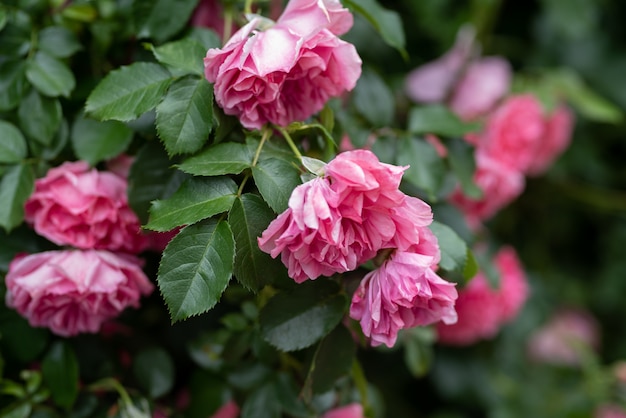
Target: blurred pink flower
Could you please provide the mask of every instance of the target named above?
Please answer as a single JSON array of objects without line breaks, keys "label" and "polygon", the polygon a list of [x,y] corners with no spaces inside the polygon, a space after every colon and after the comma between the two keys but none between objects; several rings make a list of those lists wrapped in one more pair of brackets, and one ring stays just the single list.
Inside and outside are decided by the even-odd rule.
[{"label": "blurred pink flower", "polygon": [[596,409],[593,416],[595,418],[626,418],[626,409],[620,406],[613,404],[605,404]]},{"label": "blurred pink flower", "polygon": [[598,323],[588,312],[576,309],[563,309],[556,312],[549,321],[532,335],[528,342],[528,351],[531,358],[536,361],[554,364],[575,366],[580,364],[581,360],[582,350],[596,350],[599,346],[600,335]]},{"label": "blurred pink flower", "polygon": [[126,180],[110,172],[101,172],[90,168],[85,161],[65,163],[49,170],[46,176],[36,181],[34,191],[25,204],[25,220],[33,226],[36,232],[58,245],[69,245],[84,249],[102,249],[135,253],[139,252],[144,248],[145,242],[140,230],[139,219],[128,205],[126,192],[127,188]]},{"label": "blurred pink flower", "polygon": [[232,400],[221,406],[210,418],[238,418],[240,411],[240,409],[236,403]]},{"label": "blurred pink flower", "polygon": [[485,115],[507,94],[510,88],[512,73],[511,65],[505,59],[498,57],[485,57],[470,63],[462,75],[454,89],[449,104],[452,110],[464,120],[472,120]]},{"label": "blurred pink flower", "polygon": [[545,133],[537,148],[533,159],[528,169],[528,175],[539,175],[545,172],[554,161],[569,145],[571,141],[574,124],[574,117],[571,111],[564,105],[560,105],[549,115],[545,121]]},{"label": "blurred pink flower", "polygon": [[504,247],[495,256],[494,263],[500,275],[500,283],[497,289],[492,288],[484,274],[480,272],[471,280],[467,286],[459,290],[459,296],[456,305],[458,320],[455,324],[450,325],[441,323],[437,324],[437,332],[439,342],[450,345],[470,345],[482,339],[489,339],[494,337],[502,326],[516,317],[527,298],[529,291],[527,282],[521,265],[514,250],[509,247]]},{"label": "blurred pink flower", "polygon": [[384,344],[391,347],[395,344],[399,330],[419,326],[427,325],[440,321],[451,324],[458,320],[454,305],[458,295],[454,284],[446,281],[434,272],[440,256],[437,240],[428,228],[423,228],[420,244],[406,251],[395,250],[382,265],[365,276],[353,296],[350,308],[350,317],[360,322],[364,335],[369,338],[373,346]]},{"label": "blurred pink flower", "polygon": [[321,418],[364,418],[364,413],[362,405],[358,403],[352,403],[347,405],[330,410],[325,413]]},{"label": "blurred pink flower", "polygon": [[478,145],[479,149],[492,158],[510,169],[526,173],[536,157],[538,148],[545,135],[545,126],[542,107],[536,97],[530,94],[509,96],[488,118],[485,129],[482,133]]},{"label": "blurred pink flower", "polygon": [[441,103],[447,105],[464,120],[472,120],[483,116],[490,112],[494,107],[509,91],[512,77],[512,70],[510,64],[504,59],[500,57],[477,57],[478,46],[475,41],[475,33],[473,28],[465,26],[459,31],[454,46],[440,58],[425,64],[410,72],[405,80],[405,90],[409,98],[418,103]]},{"label": "blurred pink flower", "polygon": [[419,199],[405,195],[398,188],[404,168],[381,163],[373,153],[363,150],[343,152],[326,165],[324,177],[317,178],[295,188],[289,200],[289,207],[272,222],[258,240],[259,247],[273,257],[281,256],[282,261],[288,268],[290,277],[300,283],[305,280],[353,270],[362,263],[374,257],[380,248],[405,248],[419,242],[419,228],[432,223],[432,212],[429,206]]},{"label": "blurred pink flower", "polygon": [[13,308],[30,321],[30,325],[36,327],[47,327],[55,334],[67,337],[87,332],[92,333],[98,332],[103,322],[116,317],[127,307],[139,307],[140,296],[152,293],[154,287],[142,271],[140,260],[133,256],[94,250],[74,250],[70,251],[52,251],[17,257],[11,262],[5,279],[7,288],[6,305]]},{"label": "blurred pink flower", "polygon": [[[193,13],[190,22],[191,25],[197,27],[203,27],[214,30],[220,37],[223,35],[225,27],[224,12],[221,2],[218,0],[200,0]],[[236,25],[232,24],[230,29],[231,33],[236,29]]]},{"label": "blurred pink flower", "polygon": [[291,0],[283,14],[274,25],[261,32],[263,20],[257,16],[242,28],[220,49],[210,49],[204,59],[206,79],[214,84],[215,99],[227,114],[238,116],[243,126],[250,129],[259,129],[267,123],[285,126],[295,121],[302,121],[322,109],[327,100],[353,89],[361,73],[361,61],[354,46],[338,38],[352,26],[352,15],[335,0]]},{"label": "blurred pink flower", "polygon": [[491,217],[514,200],[523,192],[525,185],[525,179],[522,173],[504,164],[479,150],[476,154],[476,170],[472,179],[482,192],[481,196],[477,198],[465,195],[460,187],[456,188],[449,198],[450,202],[459,208],[466,216],[470,225],[478,223]]},{"label": "blurred pink flower", "polygon": [[458,32],[454,46],[447,52],[439,58],[423,65],[410,72],[407,76],[405,83],[405,90],[409,98],[414,101],[420,103],[441,103],[446,100],[453,88],[456,81],[460,75],[464,66],[470,59],[474,49],[474,43],[475,31],[469,27],[465,27]]}]

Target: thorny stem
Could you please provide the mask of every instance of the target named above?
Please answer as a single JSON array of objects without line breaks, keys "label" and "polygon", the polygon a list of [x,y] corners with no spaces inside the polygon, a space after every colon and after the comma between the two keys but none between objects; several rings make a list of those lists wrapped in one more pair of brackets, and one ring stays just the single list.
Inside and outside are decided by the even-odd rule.
[{"label": "thorny stem", "polygon": [[[257,148],[250,167],[255,167],[258,161],[260,154],[265,143],[271,135],[271,129],[267,128],[264,128],[260,142]],[[237,196],[239,197],[242,195],[244,187],[246,183],[250,176],[249,172],[244,178],[238,189]]]},{"label": "thorny stem", "polygon": [[302,156],[289,134],[284,128],[278,127],[277,128],[281,133],[289,146],[298,159],[301,160]]}]

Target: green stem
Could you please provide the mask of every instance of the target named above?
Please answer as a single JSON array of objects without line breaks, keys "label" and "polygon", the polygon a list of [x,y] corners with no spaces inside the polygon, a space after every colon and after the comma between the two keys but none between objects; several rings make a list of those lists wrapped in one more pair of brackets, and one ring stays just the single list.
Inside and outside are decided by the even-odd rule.
[{"label": "green stem", "polygon": [[244,9],[244,13],[247,14],[251,14],[252,12],[252,6],[253,0],[246,0],[245,2]]},{"label": "green stem", "polygon": [[295,144],[289,134],[284,128],[278,127],[277,128],[281,133],[289,146],[298,159],[301,160],[302,156],[300,152],[297,148]]},{"label": "green stem", "polygon": [[[260,154],[265,143],[271,135],[271,129],[265,128],[263,131],[261,139],[259,144],[255,152],[252,163],[251,162],[251,167],[255,167],[260,157]],[[237,196],[239,197],[242,195],[244,187],[251,175],[247,173],[243,180],[238,189]]]},{"label": "green stem", "polygon": [[222,44],[224,44],[230,39],[233,21],[233,10],[231,6],[229,5],[226,9],[224,15],[224,25],[222,37]]}]

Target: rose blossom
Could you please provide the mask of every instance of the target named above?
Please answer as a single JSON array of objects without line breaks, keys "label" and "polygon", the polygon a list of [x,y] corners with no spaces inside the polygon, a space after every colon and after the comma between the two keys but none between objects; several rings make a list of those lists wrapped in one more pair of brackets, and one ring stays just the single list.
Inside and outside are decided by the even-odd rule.
[{"label": "rose blossom", "polygon": [[512,76],[511,66],[505,59],[498,57],[485,57],[470,63],[459,80],[453,91],[449,104],[451,109],[464,120],[471,120],[483,116],[493,108],[500,99],[504,97],[509,90]]},{"label": "rose blossom", "polygon": [[575,366],[581,364],[581,349],[593,350],[598,348],[600,338],[598,325],[595,319],[586,311],[571,309],[563,309],[556,312],[548,322],[531,335],[528,344],[529,356],[536,361],[555,364]]},{"label": "rose blossom", "polygon": [[488,339],[495,336],[503,324],[509,322],[517,316],[528,296],[529,289],[522,267],[513,248],[504,246],[495,256],[494,263],[500,275],[500,283],[497,289],[492,288],[484,273],[478,273],[469,283],[466,287],[460,290],[456,306],[458,317],[456,324],[437,324],[438,339],[442,343],[452,345],[468,345],[482,339]]},{"label": "rose blossom", "polygon": [[476,153],[476,170],[474,174],[473,181],[483,193],[480,197],[473,197],[465,195],[459,186],[450,196],[449,200],[465,214],[471,224],[490,218],[515,199],[523,192],[525,185],[525,179],[522,173],[506,165],[479,150]]},{"label": "rose blossom", "polygon": [[545,126],[542,107],[536,97],[530,94],[509,96],[488,118],[485,129],[479,140],[478,147],[493,159],[514,170],[526,173],[536,156],[538,147],[544,136]]},{"label": "rose blossom", "polygon": [[90,250],[72,250],[70,251],[52,251],[17,257],[11,262],[5,279],[7,288],[6,303],[28,319],[31,326],[38,327],[48,327],[55,334],[66,337],[85,332],[94,333],[98,331],[102,323],[118,316],[127,306],[138,308],[140,296],[152,293],[154,287],[140,268],[140,260],[131,255],[118,255],[106,251]]},{"label": "rose blossom", "polygon": [[103,249],[115,251],[140,252],[144,247],[144,238],[140,232],[140,224],[138,218],[128,205],[126,193],[127,187],[126,180],[111,172],[101,172],[90,168],[85,161],[65,163],[49,170],[46,176],[36,181],[34,191],[25,204],[25,220],[33,226],[36,232],[58,245],[69,245],[84,249]]},{"label": "rose blossom", "polygon": [[273,26],[262,32],[261,26],[265,24],[262,18],[256,17],[234,34],[222,49],[209,49],[204,60],[206,79],[214,84],[215,99],[227,114],[238,116],[243,126],[250,129],[259,129],[267,123],[285,126],[292,122],[304,120],[320,110],[329,98],[337,96],[354,88],[361,72],[361,61],[354,46],[337,38],[352,26],[352,15],[336,0],[291,0],[283,14]]},{"label": "rose blossom", "polygon": [[534,158],[528,169],[528,175],[538,175],[544,173],[553,162],[570,144],[574,125],[574,118],[572,113],[565,105],[560,105],[554,110],[552,114],[548,115],[545,121],[545,130],[544,135],[535,152]]},{"label": "rose blossom", "polygon": [[271,223],[258,240],[260,249],[275,257],[280,254],[283,262],[288,268],[290,277],[299,282],[320,277],[353,270],[362,263],[374,257],[381,248],[405,248],[419,242],[419,228],[432,223],[432,213],[430,207],[421,200],[406,195],[398,190],[404,168],[381,163],[371,151],[357,150],[341,153],[325,166],[325,176],[314,179],[295,188],[289,200],[289,207]]},{"label": "rose blossom", "polygon": [[365,276],[353,296],[350,308],[350,317],[360,322],[364,335],[370,339],[373,346],[384,344],[391,347],[395,344],[399,330],[412,327],[429,325],[441,320],[450,325],[458,319],[454,306],[458,295],[454,284],[446,281],[437,275],[434,270],[439,260],[440,253],[436,238],[428,228],[423,228],[420,243],[407,251],[395,250],[382,265]]},{"label": "rose blossom", "polygon": [[364,418],[364,413],[362,405],[358,403],[352,403],[347,405],[330,410],[325,413],[321,418]]}]

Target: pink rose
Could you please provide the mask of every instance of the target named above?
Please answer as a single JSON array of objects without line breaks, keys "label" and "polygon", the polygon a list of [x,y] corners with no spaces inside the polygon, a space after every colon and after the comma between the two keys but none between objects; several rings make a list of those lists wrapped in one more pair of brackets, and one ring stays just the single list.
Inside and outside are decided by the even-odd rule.
[{"label": "pink rose", "polygon": [[500,276],[499,288],[495,289],[491,287],[484,273],[480,273],[470,281],[466,287],[460,290],[456,306],[458,317],[456,324],[437,324],[437,333],[441,343],[453,345],[467,345],[472,344],[479,340],[493,338],[497,333],[503,324],[511,321],[517,316],[528,296],[529,291],[527,281],[520,262],[513,248],[504,246],[495,256],[494,263]]},{"label": "pink rose", "polygon": [[73,336],[83,332],[93,333],[98,332],[103,322],[116,317],[128,306],[138,308],[140,296],[152,293],[154,287],[142,271],[139,259],[129,255],[118,255],[106,251],[90,250],[74,250],[70,251],[49,251],[16,258],[11,262],[5,279],[7,288],[6,301],[7,306],[12,307],[29,320],[30,325],[36,327],[47,327],[54,333],[61,336]]},{"label": "pink rose", "polygon": [[210,418],[238,418],[240,410],[237,404],[232,400],[221,406]]},{"label": "pink rose", "polygon": [[598,323],[588,312],[574,309],[564,309],[559,311],[542,327],[531,336],[528,343],[529,356],[536,361],[554,364],[575,366],[581,363],[584,350],[596,350],[599,346],[600,335]]},{"label": "pink rose", "polygon": [[361,61],[354,46],[336,37],[349,29],[352,23],[352,16],[335,0],[291,0],[276,24],[261,32],[263,20],[258,17],[253,19],[236,33],[222,49],[210,49],[204,59],[206,79],[213,83],[216,101],[227,114],[238,116],[243,126],[250,129],[259,129],[267,123],[285,126],[295,121],[302,121],[322,109],[327,100],[354,88],[361,72]]},{"label": "pink rose", "polygon": [[533,175],[543,174],[554,161],[569,145],[571,141],[574,124],[574,118],[572,113],[566,106],[562,105],[555,109],[553,113],[546,118],[544,135],[535,152],[535,156],[528,169],[528,174]]},{"label": "pink rose", "polygon": [[479,150],[476,154],[476,169],[473,180],[482,192],[482,196],[478,198],[471,197],[464,194],[459,186],[448,199],[466,215],[470,224],[475,224],[482,220],[485,220],[493,216],[501,209],[509,204],[523,192],[525,185],[525,179],[522,173],[511,168]]},{"label": "pink rose", "polygon": [[384,344],[391,347],[395,344],[399,330],[419,326],[424,326],[440,321],[450,324],[456,322],[457,316],[454,305],[458,295],[454,284],[446,281],[437,275],[434,270],[439,260],[440,253],[436,238],[428,228],[423,228],[420,244],[406,251],[397,250],[379,267],[365,276],[353,296],[350,308],[350,317],[360,322],[364,335],[370,339],[373,346]]},{"label": "pink rose", "polygon": [[352,403],[347,405],[327,411],[321,418],[364,418],[364,413],[362,405],[358,403]]},{"label": "pink rose", "polygon": [[478,145],[481,150],[495,160],[511,169],[526,173],[532,165],[545,132],[545,126],[541,104],[532,94],[509,96],[489,117],[485,129]]},{"label": "pink rose", "polygon": [[58,167],[50,169],[45,177],[35,181],[35,190],[25,204],[25,220],[34,227],[36,232],[58,245],[69,245],[84,249],[102,249],[135,253],[143,250],[144,238],[140,232],[140,221],[128,205],[126,191],[128,182],[116,174],[89,169],[89,165],[83,161],[65,163]]},{"label": "pink rose", "polygon": [[409,98],[414,101],[420,103],[441,103],[445,101],[452,90],[466,63],[470,58],[474,49],[474,43],[475,31],[470,27],[464,27],[457,35],[456,41],[453,47],[441,57],[423,65],[410,72],[407,77],[405,83],[405,90]]},{"label": "pink rose", "polygon": [[371,151],[357,150],[341,153],[325,167],[325,177],[317,178],[295,188],[289,200],[289,208],[275,219],[262,234],[258,241],[260,249],[275,257],[280,254],[283,262],[288,268],[290,277],[298,282],[353,270],[362,263],[374,257],[381,248],[406,248],[419,242],[419,228],[432,223],[432,212],[429,206],[421,200],[406,195],[398,190],[404,168],[381,163]]},{"label": "pink rose", "polygon": [[487,114],[508,92],[511,84],[512,72],[510,64],[501,57],[484,57],[469,64],[454,89],[449,104],[452,110],[464,120],[472,120]]}]

